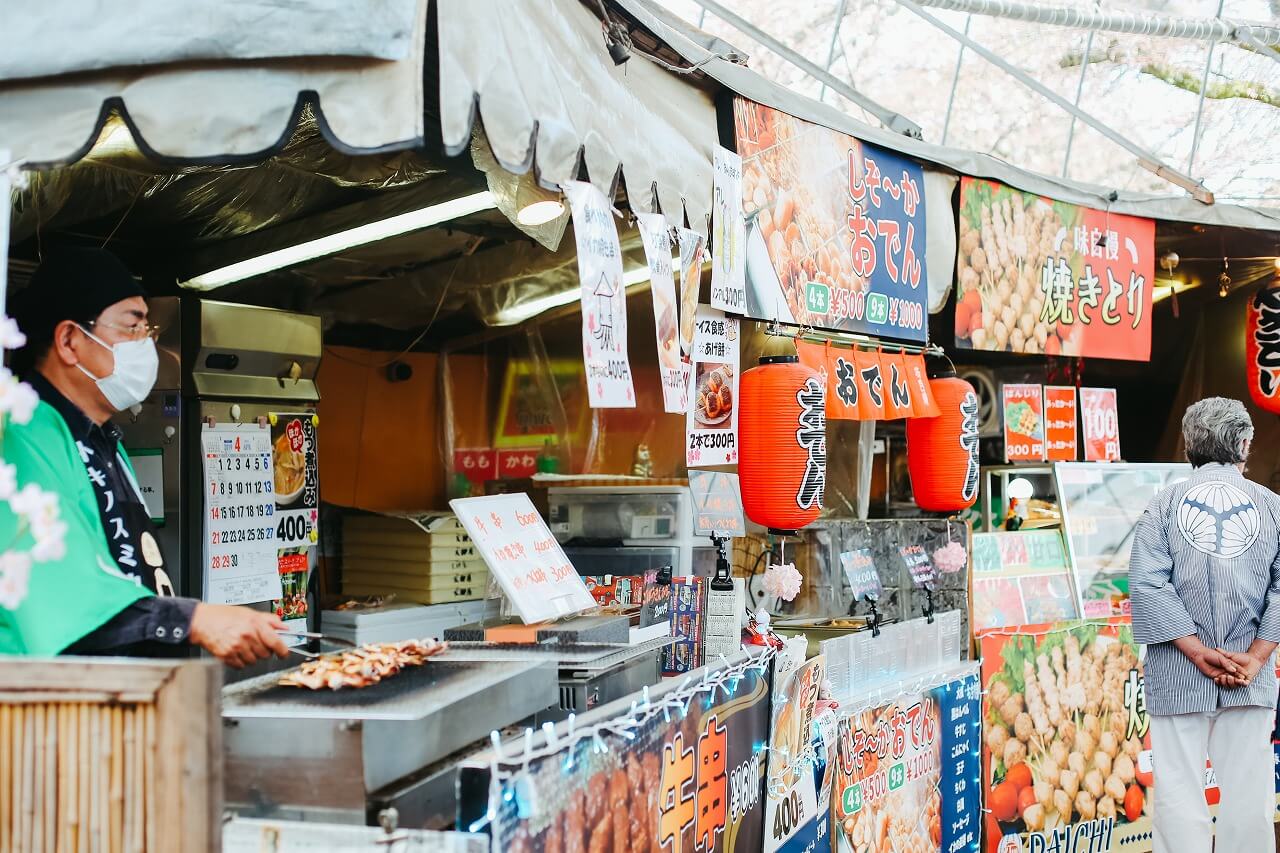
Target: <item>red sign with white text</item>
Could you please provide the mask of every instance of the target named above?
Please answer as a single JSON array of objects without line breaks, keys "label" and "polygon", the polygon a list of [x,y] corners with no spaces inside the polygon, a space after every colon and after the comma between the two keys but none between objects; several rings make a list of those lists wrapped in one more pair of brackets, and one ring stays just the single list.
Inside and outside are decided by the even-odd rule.
[{"label": "red sign with white text", "polygon": [[537,461],[540,451],[534,447],[525,449],[503,450],[497,450],[497,476],[503,478],[523,478],[533,476],[537,471]]},{"label": "red sign with white text", "polygon": [[1045,431],[1042,386],[1031,384],[1004,384],[1002,388],[1004,422],[1005,456],[1007,462],[1045,461]]},{"label": "red sign with white text", "polygon": [[1120,452],[1116,390],[1107,388],[1080,388],[1080,396],[1085,454],[1085,461],[1118,461],[1121,457]]},{"label": "red sign with white text", "polygon": [[482,492],[486,481],[497,478],[497,455],[495,450],[491,448],[464,448],[454,450],[454,471],[461,474],[475,487]]},{"label": "red sign with white text", "polygon": [[1045,442],[1048,461],[1075,461],[1078,457],[1077,400],[1077,388],[1071,387],[1044,386],[1045,427]]}]

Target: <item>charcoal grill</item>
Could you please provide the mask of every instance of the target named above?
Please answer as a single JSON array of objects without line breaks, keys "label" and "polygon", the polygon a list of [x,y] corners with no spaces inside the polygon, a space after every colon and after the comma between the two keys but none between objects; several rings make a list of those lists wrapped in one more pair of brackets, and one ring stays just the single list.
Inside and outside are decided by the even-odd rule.
[{"label": "charcoal grill", "polygon": [[374,805],[395,802],[397,786],[410,787],[423,769],[505,727],[558,704],[557,669],[553,663],[537,660],[468,661],[451,659],[449,652],[366,688],[316,691],[279,685],[280,673],[271,673],[227,686],[223,693],[226,805],[246,816],[365,823],[376,817]]}]

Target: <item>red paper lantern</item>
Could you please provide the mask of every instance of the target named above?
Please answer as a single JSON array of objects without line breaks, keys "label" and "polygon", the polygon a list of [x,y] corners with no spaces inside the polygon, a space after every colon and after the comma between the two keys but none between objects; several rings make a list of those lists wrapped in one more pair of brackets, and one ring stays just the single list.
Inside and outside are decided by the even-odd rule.
[{"label": "red paper lantern", "polygon": [[761,357],[760,364],[741,375],[739,391],[739,476],[745,514],[756,523],[781,533],[792,532],[813,522],[820,514],[825,484],[826,460],[825,421],[825,387],[820,373],[800,363],[796,355]]},{"label": "red paper lantern", "polygon": [[1268,412],[1280,414],[1280,277],[1269,285],[1258,290],[1248,303],[1246,325],[1245,360],[1249,393],[1254,404]]},{"label": "red paper lantern", "polygon": [[908,467],[914,499],[920,508],[934,512],[955,512],[972,506],[977,498],[979,475],[978,398],[972,386],[955,375],[953,367],[945,370],[928,383],[940,411],[938,417],[917,417],[906,421]]}]

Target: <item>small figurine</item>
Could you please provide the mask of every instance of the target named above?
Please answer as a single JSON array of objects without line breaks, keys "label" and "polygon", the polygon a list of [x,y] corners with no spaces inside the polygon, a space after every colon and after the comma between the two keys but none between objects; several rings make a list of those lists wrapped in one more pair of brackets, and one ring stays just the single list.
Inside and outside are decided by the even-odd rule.
[{"label": "small figurine", "polygon": [[646,443],[639,443],[636,448],[632,471],[632,475],[637,477],[650,478],[653,476],[653,464],[651,458],[650,451]]},{"label": "small figurine", "polygon": [[815,707],[815,716],[822,714],[829,711],[834,711],[839,707],[839,703],[832,697],[833,689],[830,679],[824,679],[819,689],[817,700]]},{"label": "small figurine", "polygon": [[764,608],[759,608],[750,619],[743,635],[743,644],[751,646],[765,646],[781,651],[785,646],[783,640],[773,633],[770,626],[770,616]]}]

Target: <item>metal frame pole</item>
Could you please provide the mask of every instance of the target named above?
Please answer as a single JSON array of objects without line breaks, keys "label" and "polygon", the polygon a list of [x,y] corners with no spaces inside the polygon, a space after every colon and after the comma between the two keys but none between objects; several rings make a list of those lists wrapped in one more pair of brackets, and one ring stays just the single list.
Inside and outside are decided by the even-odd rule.
[{"label": "metal frame pole", "polygon": [[[823,69],[829,73],[835,57],[835,52],[848,0],[838,0],[838,4],[833,25],[827,58]],[[819,101],[824,101],[828,86],[824,81],[820,89]]]},{"label": "metal frame pole", "polygon": [[[946,146],[949,132],[949,126],[961,68],[966,46],[962,41],[959,46],[959,50],[948,101],[941,138],[941,144]],[[966,16],[964,35],[968,38],[972,19],[972,14]]]},{"label": "metal frame pole", "polygon": [[[1075,104],[1078,108],[1082,95],[1083,87],[1090,58],[1091,48],[1093,43],[1095,32],[1090,29],[1088,36],[1082,60],[1082,66],[1075,97]],[[1074,133],[1077,119],[1072,114],[1070,122],[1064,155],[1062,171],[1062,177],[1066,178],[1068,173],[1069,161],[1073,144]]]},{"label": "metal frame pole", "polygon": [[921,127],[906,117],[884,107],[860,92],[851,85],[835,77],[807,58],[786,46],[775,38],[715,0],[693,0],[698,4],[751,38],[816,79],[825,83],[833,90],[868,112],[889,130],[916,138],[922,138]]},{"label": "metal frame pole", "polygon": [[935,17],[913,0],[895,0],[901,5],[957,40],[965,44],[981,57],[1008,73],[1017,80],[1076,117],[1137,157],[1141,165],[1166,180],[1189,191],[1196,198],[1204,203],[1212,203],[1213,195],[1201,182],[1163,162],[1158,157],[1096,117],[1082,110],[1045,85],[1036,80],[984,46]]},{"label": "metal frame pole", "polygon": [[[1206,97],[1208,77],[1211,69],[1212,61],[1217,41],[1212,39],[1209,41],[1193,129],[1192,143],[1187,165],[1187,169],[1189,172],[1193,169],[1199,142],[1203,110]],[[1224,6],[1225,0],[1219,0],[1218,8],[1216,17],[1220,19]]]}]

